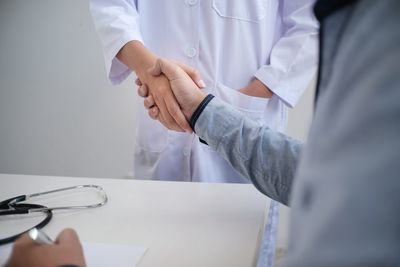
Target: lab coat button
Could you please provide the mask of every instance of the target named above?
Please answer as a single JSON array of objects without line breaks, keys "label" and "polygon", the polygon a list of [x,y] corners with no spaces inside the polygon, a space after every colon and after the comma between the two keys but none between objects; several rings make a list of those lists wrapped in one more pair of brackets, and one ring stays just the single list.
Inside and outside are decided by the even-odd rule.
[{"label": "lab coat button", "polygon": [[191,58],[195,57],[197,54],[197,50],[195,48],[191,47],[186,50],[186,55]]},{"label": "lab coat button", "polygon": [[188,156],[189,155],[189,151],[187,150],[183,150],[183,154],[184,156]]},{"label": "lab coat button", "polygon": [[191,6],[193,6],[197,4],[198,2],[198,0],[186,0],[186,3]]}]

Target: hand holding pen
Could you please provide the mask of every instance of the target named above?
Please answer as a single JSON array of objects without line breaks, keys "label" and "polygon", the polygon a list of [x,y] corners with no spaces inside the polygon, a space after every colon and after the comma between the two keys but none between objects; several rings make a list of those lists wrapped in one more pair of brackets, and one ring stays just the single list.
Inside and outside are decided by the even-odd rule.
[{"label": "hand holding pen", "polygon": [[36,228],[32,228],[28,233],[29,237],[38,244],[43,245],[53,245],[54,243],[54,241],[47,235],[42,231]]},{"label": "hand holding pen", "polygon": [[71,229],[64,229],[58,236],[54,243],[49,237],[39,230],[31,230],[29,233],[25,234],[14,243],[13,252],[8,262],[4,267],[63,267],[61,266],[70,267],[84,267],[86,266],[81,244],[75,231]]}]

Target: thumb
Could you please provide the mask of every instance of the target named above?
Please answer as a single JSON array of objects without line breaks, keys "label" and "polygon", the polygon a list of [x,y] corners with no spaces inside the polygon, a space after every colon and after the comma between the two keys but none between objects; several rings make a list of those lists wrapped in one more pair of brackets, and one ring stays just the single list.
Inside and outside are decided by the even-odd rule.
[{"label": "thumb", "polygon": [[176,64],[189,75],[192,80],[196,83],[199,88],[205,88],[206,86],[205,82],[202,80],[200,75],[198,71],[195,69],[189,66],[179,62],[173,62]]},{"label": "thumb", "polygon": [[158,76],[162,74],[164,74],[170,81],[173,80],[180,78],[184,72],[183,71],[179,66],[175,64],[168,60],[159,58],[158,60],[157,58],[156,64],[148,70],[149,73],[154,76]]},{"label": "thumb", "polygon": [[56,243],[61,245],[65,245],[80,244],[79,238],[77,234],[74,229],[68,228],[66,229],[65,229],[59,234],[57,238]]}]

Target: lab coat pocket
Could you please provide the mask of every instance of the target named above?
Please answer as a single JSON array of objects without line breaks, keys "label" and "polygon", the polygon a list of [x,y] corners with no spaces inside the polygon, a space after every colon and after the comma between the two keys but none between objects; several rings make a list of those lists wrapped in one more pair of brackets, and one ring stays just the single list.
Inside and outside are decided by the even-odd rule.
[{"label": "lab coat pocket", "polygon": [[222,100],[232,105],[241,112],[247,117],[257,122],[261,125],[265,124],[265,115],[268,104],[270,99],[268,98],[252,97],[230,88],[219,82],[215,91],[217,96]]},{"label": "lab coat pocket", "polygon": [[168,131],[158,120],[154,120],[150,118],[147,111],[140,102],[138,103],[139,107],[138,112],[138,118],[136,136],[136,146],[141,149],[145,151],[152,152],[162,152],[166,147],[168,143]]},{"label": "lab coat pocket", "polygon": [[221,17],[231,19],[241,20],[251,22],[258,22],[262,20],[267,16],[268,4],[271,0],[213,0],[212,6],[216,13]]}]

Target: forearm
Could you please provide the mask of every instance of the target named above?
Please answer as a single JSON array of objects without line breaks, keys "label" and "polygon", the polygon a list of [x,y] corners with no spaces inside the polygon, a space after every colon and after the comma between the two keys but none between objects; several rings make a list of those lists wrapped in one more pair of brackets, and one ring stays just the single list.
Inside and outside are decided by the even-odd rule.
[{"label": "forearm", "polygon": [[297,102],[312,80],[316,73],[317,68],[318,44],[318,23],[315,19],[312,13],[313,0],[283,0],[278,3],[282,5],[280,10],[284,31],[274,45],[269,56],[269,62],[257,71],[254,76],[264,84],[286,104],[290,107],[294,107]]},{"label": "forearm", "polygon": [[132,70],[135,72],[139,79],[145,82],[147,75],[147,70],[154,65],[158,57],[148,49],[139,41],[134,40],[125,44],[118,53],[117,58]]},{"label": "forearm", "polygon": [[297,166],[302,145],[299,141],[294,140],[267,127],[262,127],[251,120],[247,119],[244,115],[229,106],[214,98],[203,110],[195,123],[195,130],[199,137],[204,140],[221,155],[239,172],[245,177],[251,180],[254,185],[263,193],[272,198],[282,203],[287,205],[295,172]]},{"label": "forearm", "polygon": [[140,28],[140,22],[138,10],[136,4],[137,1],[125,0],[90,0],[90,9],[96,31],[97,32],[102,44],[107,72],[108,77],[113,84],[119,84],[125,80],[130,74],[132,69],[121,63],[116,56],[123,46],[133,40],[143,42]]}]

